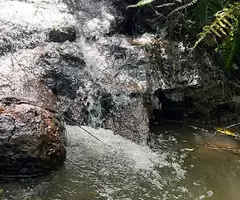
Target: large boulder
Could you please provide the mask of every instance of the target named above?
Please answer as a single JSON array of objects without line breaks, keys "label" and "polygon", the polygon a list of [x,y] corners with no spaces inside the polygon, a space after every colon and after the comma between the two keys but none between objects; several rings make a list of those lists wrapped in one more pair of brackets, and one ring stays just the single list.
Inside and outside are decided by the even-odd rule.
[{"label": "large boulder", "polygon": [[49,110],[40,107],[36,105],[31,101],[26,99],[20,99],[12,97],[2,97],[0,101],[0,175],[2,176],[37,175],[59,168],[64,162],[66,155],[66,151],[65,147],[66,143],[65,130],[62,119],[55,113]]}]

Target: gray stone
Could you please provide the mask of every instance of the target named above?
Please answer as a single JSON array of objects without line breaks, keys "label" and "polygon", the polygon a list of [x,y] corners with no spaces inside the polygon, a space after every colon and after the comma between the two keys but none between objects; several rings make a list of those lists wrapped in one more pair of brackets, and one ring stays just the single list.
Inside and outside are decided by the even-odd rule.
[{"label": "gray stone", "polygon": [[25,100],[25,101],[15,98],[6,98],[1,98],[0,105],[0,176],[6,177],[23,176],[30,176],[42,174],[59,168],[63,163],[66,157],[66,148],[65,150],[66,143],[65,128],[62,120],[58,115],[40,107],[35,105],[32,105]]},{"label": "gray stone", "polygon": [[49,37],[49,41],[54,42],[62,43],[68,40],[68,41],[72,42],[76,40],[76,31],[74,27],[63,27],[59,28],[56,28],[50,31],[48,37]]}]

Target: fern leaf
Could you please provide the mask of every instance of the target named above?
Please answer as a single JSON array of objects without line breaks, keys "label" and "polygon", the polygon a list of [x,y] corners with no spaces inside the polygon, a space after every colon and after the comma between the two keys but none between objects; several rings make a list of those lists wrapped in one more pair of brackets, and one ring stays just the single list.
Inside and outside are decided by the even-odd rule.
[{"label": "fern leaf", "polygon": [[[228,21],[226,22],[222,22],[220,19],[219,21],[219,25],[224,28],[225,28],[226,30],[229,25],[231,26],[231,25]],[[226,24],[225,25],[225,23],[226,23]],[[227,25],[228,25],[228,26],[227,27]]]},{"label": "fern leaf", "polygon": [[219,23],[218,29],[221,34],[219,35],[223,34],[222,35],[228,36],[227,35],[226,31],[224,31],[225,27],[225,25],[221,26],[223,25],[220,23],[219,24],[220,20],[218,23]]},{"label": "fern leaf", "polygon": [[212,32],[217,36],[220,38],[221,38],[221,34],[217,31],[219,31],[219,27],[215,28],[212,26],[210,30]]},{"label": "fern leaf", "polygon": [[193,49],[196,48],[197,45],[209,35],[218,36],[216,37],[221,38],[224,36],[228,36],[228,34],[239,21],[235,16],[236,12],[238,16],[240,13],[235,11],[238,9],[240,10],[240,3],[233,3],[235,4],[231,4],[227,7],[218,12],[213,16],[215,16],[215,20],[213,21],[211,25],[207,25],[203,27],[203,31],[199,34],[198,40],[196,41],[194,46]]},{"label": "fern leaf", "polygon": [[220,21],[222,20],[224,23],[230,27],[232,27],[232,25],[226,18],[222,18]]}]

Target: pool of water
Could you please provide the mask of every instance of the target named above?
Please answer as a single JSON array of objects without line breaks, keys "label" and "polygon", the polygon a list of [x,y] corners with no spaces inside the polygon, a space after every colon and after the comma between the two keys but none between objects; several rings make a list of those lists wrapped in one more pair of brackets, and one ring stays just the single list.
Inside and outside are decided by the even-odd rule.
[{"label": "pool of water", "polygon": [[[214,138],[209,144],[205,145],[196,151],[190,152],[191,149],[196,148],[208,138],[212,135],[206,131],[178,125],[157,125],[152,129],[158,135],[150,146],[146,146],[138,145],[117,135],[108,130],[100,129],[85,128],[100,139],[101,141],[95,139],[79,127],[68,126],[68,151],[66,163],[61,169],[53,173],[40,178],[5,181],[0,181],[0,187],[3,191],[0,199],[7,200],[15,199],[20,200],[116,200],[164,200],[183,199],[188,200],[192,199],[239,200],[240,196],[240,157],[237,150],[239,142],[231,138]],[[228,147],[234,146],[234,150],[228,150]]]}]

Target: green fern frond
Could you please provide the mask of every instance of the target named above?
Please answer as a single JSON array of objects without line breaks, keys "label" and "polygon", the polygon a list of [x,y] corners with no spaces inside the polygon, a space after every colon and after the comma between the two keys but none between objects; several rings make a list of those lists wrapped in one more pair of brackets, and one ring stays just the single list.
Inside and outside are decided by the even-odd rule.
[{"label": "green fern frond", "polygon": [[215,16],[215,20],[209,25],[207,25],[203,27],[203,31],[199,34],[198,40],[196,41],[194,47],[192,48],[196,48],[197,45],[209,35],[218,36],[216,37],[221,38],[224,36],[228,36],[231,30],[233,30],[239,22],[240,8],[240,3],[238,2],[236,2],[221,10],[217,12],[214,16]]},{"label": "green fern frond", "polygon": [[193,49],[197,47],[201,41],[202,41],[208,37],[206,36],[212,36],[215,38],[219,38],[218,41],[220,38],[220,47],[219,49],[223,58],[225,65],[227,70],[230,70],[232,67],[236,58],[240,53],[240,30],[239,26],[240,22],[240,2],[236,2],[231,4],[230,4],[225,7],[214,15],[215,19],[210,25],[207,25],[203,27],[203,31],[199,34],[198,40],[196,41],[194,46]]}]

